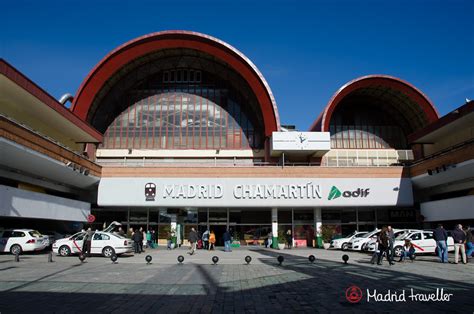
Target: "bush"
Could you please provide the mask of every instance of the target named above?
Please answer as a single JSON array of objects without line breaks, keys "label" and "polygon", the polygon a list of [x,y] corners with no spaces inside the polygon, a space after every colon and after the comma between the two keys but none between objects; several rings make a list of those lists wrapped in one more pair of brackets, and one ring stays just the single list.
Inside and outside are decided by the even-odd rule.
[{"label": "bush", "polygon": [[333,236],[334,232],[333,228],[327,225],[322,225],[320,229],[320,233],[323,241],[327,243],[329,243],[331,240]]}]

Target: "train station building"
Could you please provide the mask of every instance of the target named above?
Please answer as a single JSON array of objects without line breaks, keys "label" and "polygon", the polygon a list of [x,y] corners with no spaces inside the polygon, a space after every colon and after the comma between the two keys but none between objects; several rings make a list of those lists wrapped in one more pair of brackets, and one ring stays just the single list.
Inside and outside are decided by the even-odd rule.
[{"label": "train station building", "polygon": [[229,228],[240,245],[258,245],[271,231],[274,238],[291,229],[295,246],[316,246],[322,225],[329,226],[338,236],[356,230],[372,230],[385,224],[397,227],[429,227],[437,221],[474,223],[474,165],[474,102],[469,102],[441,118],[434,105],[424,93],[406,81],[387,75],[373,75],[357,78],[340,87],[328,101],[323,112],[306,112],[296,104],[281,104],[315,116],[315,121],[308,131],[281,124],[277,103],[264,76],[248,58],[229,44],[210,36],[188,31],[164,31],[137,38],[113,50],[92,69],[75,94],[56,100],[4,60],[0,61],[1,154],[0,159],[0,226],[58,228],[71,232],[86,225],[88,215],[94,215],[93,227],[98,229],[115,220],[127,227],[157,230],[160,243],[165,243],[168,232],[175,230],[184,243],[190,228],[215,230],[217,237]]}]

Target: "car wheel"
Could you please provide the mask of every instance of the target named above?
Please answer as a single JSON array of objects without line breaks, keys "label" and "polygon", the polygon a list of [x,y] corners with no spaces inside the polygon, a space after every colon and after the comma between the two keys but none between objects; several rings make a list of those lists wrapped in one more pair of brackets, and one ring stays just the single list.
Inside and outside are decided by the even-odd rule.
[{"label": "car wheel", "polygon": [[22,249],[20,245],[16,244],[14,245],[12,245],[10,249],[11,254],[16,255],[16,254],[20,254],[22,253]]},{"label": "car wheel", "polygon": [[341,250],[344,251],[348,250],[348,244],[347,243],[343,243],[341,247]]},{"label": "car wheel", "polygon": [[112,247],[108,246],[106,247],[102,250],[102,252],[103,256],[109,258],[113,255],[115,255],[115,251]]},{"label": "car wheel", "polygon": [[394,252],[394,256],[399,257],[403,256],[402,255],[402,253],[403,249],[402,246],[396,246],[393,251]]},{"label": "car wheel", "polygon": [[68,246],[64,245],[59,248],[58,252],[60,256],[68,256],[72,253],[71,252]]}]

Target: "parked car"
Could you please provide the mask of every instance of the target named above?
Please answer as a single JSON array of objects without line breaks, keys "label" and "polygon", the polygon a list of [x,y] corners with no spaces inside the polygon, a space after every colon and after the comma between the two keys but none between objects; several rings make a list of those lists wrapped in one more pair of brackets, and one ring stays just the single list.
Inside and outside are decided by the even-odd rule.
[{"label": "parked car", "polygon": [[47,241],[42,234],[35,230],[31,229],[15,229],[11,230],[6,230],[0,231],[0,252],[9,252],[13,254],[20,254],[23,252],[44,250],[47,246]]},{"label": "parked car", "polygon": [[349,241],[347,247],[349,250],[360,251],[361,251],[363,246],[365,247],[370,240],[375,239],[376,239],[381,230],[380,229],[376,229],[370,232],[369,232],[362,236],[358,238],[354,238]]},{"label": "parked car", "polygon": [[[394,229],[394,234],[396,241],[397,239],[401,240],[402,239],[411,233],[416,231],[420,231],[422,230],[412,229],[403,229],[397,230],[399,229]],[[364,246],[363,250],[366,251],[372,252],[375,250],[375,246],[377,239],[375,238],[376,239],[372,239]]]},{"label": "parked car", "polygon": [[[91,254],[100,254],[106,257],[110,257],[115,254],[118,255],[131,252],[133,251],[133,243],[131,240],[116,233],[107,232],[114,229],[119,223],[114,222],[102,231],[95,231],[92,237],[91,244]],[[84,243],[84,238],[87,232],[83,231],[75,234],[70,237],[61,239],[55,241],[52,246],[53,252],[62,256],[68,256],[72,254],[81,254]]]},{"label": "parked car", "polygon": [[[401,256],[405,239],[409,239],[413,245],[415,249],[415,254],[436,253],[437,247],[436,241],[434,240],[433,231],[422,230],[418,230],[410,233],[404,237],[396,239],[394,246],[394,255],[398,257]],[[454,242],[452,237],[448,235],[447,245],[448,243],[448,251],[454,251]]]},{"label": "parked car", "polygon": [[330,248],[339,249],[343,250],[344,251],[348,249],[348,245],[349,241],[355,238],[359,238],[368,233],[369,232],[363,231],[365,232],[354,231],[354,232],[342,238],[332,240],[330,244]]}]

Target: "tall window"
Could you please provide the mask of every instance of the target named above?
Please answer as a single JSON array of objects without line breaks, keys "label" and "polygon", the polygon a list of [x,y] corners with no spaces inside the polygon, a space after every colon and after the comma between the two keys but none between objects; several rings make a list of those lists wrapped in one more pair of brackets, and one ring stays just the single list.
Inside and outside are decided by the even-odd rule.
[{"label": "tall window", "polygon": [[[195,87],[191,90],[187,87],[172,91],[160,90],[141,97],[118,116],[106,130],[102,148],[117,149],[131,148],[138,149],[245,149],[262,147],[261,133],[255,131],[254,127],[238,103],[227,97],[225,90],[202,87]],[[200,78],[194,74],[193,79]],[[173,74],[169,73],[165,77],[169,77]]]}]

